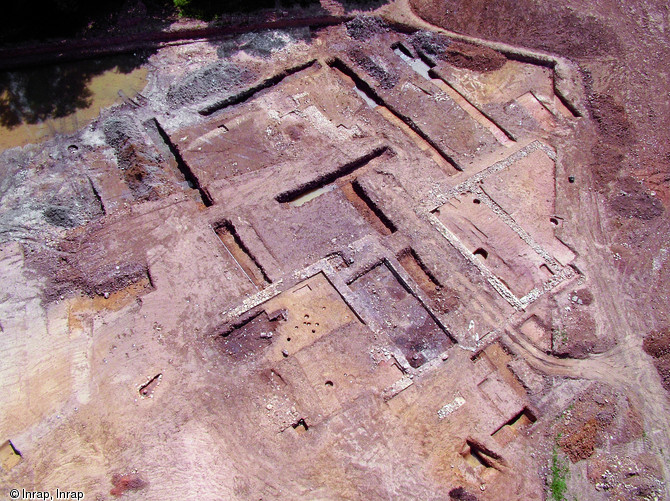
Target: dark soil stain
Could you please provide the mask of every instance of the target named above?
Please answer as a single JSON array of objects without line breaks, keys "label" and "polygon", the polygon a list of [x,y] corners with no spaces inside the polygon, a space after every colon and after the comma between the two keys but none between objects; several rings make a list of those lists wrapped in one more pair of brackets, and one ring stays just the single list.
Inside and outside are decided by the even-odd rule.
[{"label": "dark soil stain", "polygon": [[653,357],[655,366],[661,378],[663,386],[670,393],[670,328],[665,328],[660,330],[651,332],[646,336],[643,343],[643,347],[646,353]]}]

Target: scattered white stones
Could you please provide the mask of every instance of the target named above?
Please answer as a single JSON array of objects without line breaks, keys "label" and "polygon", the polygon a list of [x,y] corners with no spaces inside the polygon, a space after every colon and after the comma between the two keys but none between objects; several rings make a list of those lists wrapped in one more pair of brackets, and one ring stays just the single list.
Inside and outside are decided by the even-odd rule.
[{"label": "scattered white stones", "polygon": [[388,401],[413,384],[412,377],[410,376],[404,376],[393,384],[393,385],[385,389],[382,394],[384,401]]},{"label": "scattered white stones", "polygon": [[462,406],[466,402],[464,398],[460,396],[456,396],[453,401],[445,405],[440,409],[438,411],[438,415],[439,419],[444,419],[455,411]]}]

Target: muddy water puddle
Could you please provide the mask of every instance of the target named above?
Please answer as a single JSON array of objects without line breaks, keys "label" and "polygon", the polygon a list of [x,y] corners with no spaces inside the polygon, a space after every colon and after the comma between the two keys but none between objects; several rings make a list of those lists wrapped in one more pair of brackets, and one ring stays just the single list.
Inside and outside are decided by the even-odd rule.
[{"label": "muddy water puddle", "polygon": [[408,52],[407,49],[402,50],[401,46],[398,46],[393,49],[395,54],[397,55],[410,66],[414,71],[420,75],[425,79],[431,81],[432,79],[429,74],[430,70],[430,66],[420,59],[412,57]]},{"label": "muddy water puddle", "polygon": [[44,141],[58,134],[70,134],[80,129],[97,117],[102,109],[135,97],[143,90],[147,82],[148,70],[141,56],[126,55],[87,61],[75,62],[0,73],[0,151],[13,147]]},{"label": "muddy water puddle", "polygon": [[293,200],[288,204],[294,207],[299,207],[323,194],[334,190],[337,186],[333,183],[317,188],[308,191],[294,200]]},{"label": "muddy water puddle", "polygon": [[376,109],[378,105],[377,104],[372,98],[368,96],[368,94],[354,85],[353,89],[364,101],[371,109]]}]

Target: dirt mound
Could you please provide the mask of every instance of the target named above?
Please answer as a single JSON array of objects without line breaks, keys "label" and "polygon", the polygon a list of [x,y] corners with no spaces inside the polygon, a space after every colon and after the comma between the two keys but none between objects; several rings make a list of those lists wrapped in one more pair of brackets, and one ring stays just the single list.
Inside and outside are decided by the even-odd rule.
[{"label": "dirt mound", "polygon": [[113,148],[117,158],[117,162],[132,193],[137,200],[154,200],[172,193],[170,183],[166,177],[163,167],[165,160],[161,154],[146,140],[139,127],[131,118],[122,116],[109,119],[103,124],[103,129],[107,142]]},{"label": "dirt mound", "polygon": [[110,494],[116,497],[123,495],[127,491],[136,491],[144,488],[149,484],[136,474],[129,474],[123,475],[115,474],[112,478],[113,489],[110,490]]},{"label": "dirt mound", "polygon": [[594,418],[592,418],[568,435],[559,439],[559,444],[571,460],[573,462],[590,457],[594,451],[596,443],[596,439],[599,429],[599,422]]},{"label": "dirt mound", "polygon": [[606,95],[594,94],[589,97],[588,102],[589,110],[599,132],[604,140],[619,145],[628,145],[634,142],[634,126],[630,121],[623,105],[619,103],[610,95]]},{"label": "dirt mound", "polygon": [[596,448],[629,443],[643,436],[642,417],[626,395],[602,384],[595,384],[580,394],[579,394],[558,419],[557,424],[554,429],[557,443],[573,463],[591,457]]},{"label": "dirt mound", "polygon": [[649,192],[643,185],[628,177],[620,181],[616,186],[619,190],[619,194],[610,200],[610,206],[613,212],[620,216],[645,220],[652,220],[662,215],[664,211],[663,203]]},{"label": "dirt mound", "polygon": [[89,295],[108,295],[113,292],[123,289],[148,277],[148,272],[146,264],[135,262],[128,262],[117,265],[109,265],[106,267],[95,270],[95,272],[80,276],[76,282],[83,292]]},{"label": "dirt mound", "polygon": [[453,489],[449,491],[449,496],[451,500],[460,501],[477,501],[478,498],[474,495],[468,492],[462,487],[458,487]]},{"label": "dirt mound", "polygon": [[670,328],[667,328],[649,333],[645,338],[643,343],[643,347],[646,353],[653,357],[655,366],[658,372],[661,377],[662,383],[665,389],[670,392]]},{"label": "dirt mound", "polygon": [[301,28],[292,30],[270,30],[246,33],[236,37],[222,41],[217,48],[217,55],[221,58],[227,58],[238,52],[242,51],[249,55],[265,59],[269,58],[273,53],[301,40],[309,41],[311,37],[311,32],[309,28]]},{"label": "dirt mound", "polygon": [[556,355],[561,357],[584,358],[594,353],[602,353],[613,347],[615,343],[613,339],[603,333],[598,337],[597,327],[594,317],[588,310],[584,309],[585,304],[578,304],[578,298],[568,310],[562,310],[559,317],[555,318],[552,330],[552,352]]},{"label": "dirt mound", "polygon": [[594,174],[596,182],[595,185],[598,190],[602,192],[606,191],[608,183],[615,180],[623,165],[624,159],[624,150],[620,146],[603,142],[598,142],[591,148],[591,152],[593,159],[589,167]]},{"label": "dirt mound", "polygon": [[47,277],[44,295],[45,302],[50,302],[73,293],[82,293],[89,296],[108,296],[131,285],[139,284],[150,289],[152,285],[150,274],[146,263],[144,250],[141,245],[134,245],[126,235],[117,244],[101,247],[99,242],[105,238],[105,226],[108,222],[103,218],[85,227],[71,229],[57,245],[47,247],[30,245],[26,246],[26,262],[30,269]]},{"label": "dirt mound", "polygon": [[349,57],[355,62],[363,68],[366,73],[376,80],[383,89],[390,89],[396,86],[399,80],[398,75],[386,69],[378,62],[368,55],[363,51],[359,49],[353,49],[348,52]]},{"label": "dirt mound", "polygon": [[436,58],[445,61],[454,66],[474,71],[483,72],[493,71],[501,68],[507,60],[505,56],[489,48],[463,42],[456,42],[440,34],[423,31],[419,31],[412,38],[412,45],[417,52],[429,58]]},{"label": "dirt mound", "polygon": [[587,479],[599,490],[608,492],[610,499],[632,500],[643,499],[663,499],[662,471],[657,459],[647,451],[633,456],[624,456],[613,453],[604,453],[598,454],[587,464]]},{"label": "dirt mound", "polygon": [[563,414],[557,428],[558,444],[563,450],[573,463],[590,457],[593,453],[596,446],[601,445],[605,439],[605,433],[610,430],[617,414],[615,403],[617,397],[614,391],[601,385],[596,385],[578,396]]},{"label": "dirt mound", "polygon": [[589,97],[587,105],[601,140],[590,149],[593,159],[590,166],[596,178],[596,187],[602,192],[607,192],[608,184],[616,179],[620,172],[626,167],[624,163],[627,149],[635,143],[634,127],[629,118],[623,105],[619,103],[611,96],[607,95],[594,94]]},{"label": "dirt mound", "polygon": [[7,151],[0,156],[2,168],[2,181],[0,185],[0,243],[15,239],[20,239],[33,232],[28,239],[32,241],[53,238],[64,228],[72,228],[83,225],[102,216],[104,211],[97,197],[93,183],[86,172],[88,164],[95,155],[89,155],[89,151],[72,155],[66,152],[65,144],[54,150],[48,151],[41,146]]},{"label": "dirt mound", "polygon": [[378,34],[388,31],[389,27],[387,23],[378,18],[367,16],[358,16],[345,24],[348,35],[355,40],[362,41],[366,40]]},{"label": "dirt mound", "polygon": [[47,302],[58,300],[61,296],[65,296],[79,292],[91,297],[96,296],[107,296],[134,284],[145,282],[147,287],[151,287],[148,269],[146,263],[135,261],[120,262],[97,267],[92,263],[88,263],[75,253],[58,257],[56,252],[44,250],[30,252],[30,264],[33,269],[52,269],[44,295]]},{"label": "dirt mound", "polygon": [[461,33],[557,53],[571,57],[595,56],[611,53],[617,46],[617,39],[612,31],[592,17],[580,16],[567,8],[543,4],[529,0],[505,0],[494,2],[483,0],[468,1],[460,0],[445,1],[441,0],[411,0],[410,5],[417,14],[433,24]]},{"label": "dirt mound", "polygon": [[253,74],[248,70],[225,61],[220,61],[206,67],[190,73],[182,79],[170,86],[167,95],[168,104],[172,107],[178,107],[200,101],[218,92],[229,92],[253,80]]}]

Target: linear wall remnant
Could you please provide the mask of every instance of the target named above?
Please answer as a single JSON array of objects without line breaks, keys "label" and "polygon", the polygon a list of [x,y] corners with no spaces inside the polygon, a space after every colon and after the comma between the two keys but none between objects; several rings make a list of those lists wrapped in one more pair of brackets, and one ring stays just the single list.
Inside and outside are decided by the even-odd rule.
[{"label": "linear wall remnant", "polygon": [[464,244],[438,219],[439,209],[435,209],[428,216],[429,221],[461,255],[478,268],[480,272],[493,288],[513,307],[520,312],[524,306],[521,302],[509,289],[505,284],[484,265],[480,259],[470,252]]},{"label": "linear wall remnant", "polygon": [[483,180],[496,173],[508,168],[513,164],[526,157],[538,149],[543,151],[551,159],[556,161],[556,153],[552,148],[537,140],[536,139],[505,158],[472,176],[463,182],[442,192],[436,192],[428,199],[424,203],[428,205],[430,212],[440,207],[450,199],[466,192],[475,192],[480,191],[480,185]]},{"label": "linear wall remnant", "polygon": [[558,88],[556,81],[556,77],[554,72],[553,85],[553,90],[555,95],[567,110],[571,113],[574,118],[579,118],[583,116],[582,112],[566,97],[563,91]]}]

